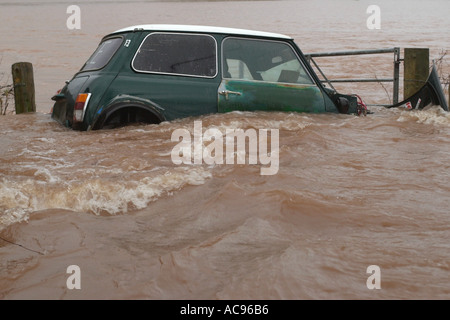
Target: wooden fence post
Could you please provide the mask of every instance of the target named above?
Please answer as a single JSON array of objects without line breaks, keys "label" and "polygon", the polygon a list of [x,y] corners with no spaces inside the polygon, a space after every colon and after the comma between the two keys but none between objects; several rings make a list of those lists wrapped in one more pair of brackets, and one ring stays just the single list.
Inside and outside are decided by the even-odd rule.
[{"label": "wooden fence post", "polygon": [[12,72],[14,88],[14,93],[16,114],[28,112],[36,112],[35,97],[35,91],[33,71],[33,67],[31,63],[27,62],[19,62],[12,65]]},{"label": "wooden fence post", "polygon": [[429,48],[404,48],[404,99],[408,98],[418,91],[426,82],[428,78],[430,70],[429,67]]}]

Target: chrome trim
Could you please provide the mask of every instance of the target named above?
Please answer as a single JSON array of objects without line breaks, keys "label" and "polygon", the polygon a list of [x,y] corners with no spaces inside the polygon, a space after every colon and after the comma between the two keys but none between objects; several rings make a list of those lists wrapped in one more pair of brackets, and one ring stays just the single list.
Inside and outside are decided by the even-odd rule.
[{"label": "chrome trim", "polygon": [[231,94],[232,94],[240,96],[243,94],[241,92],[233,91],[225,90],[221,90],[223,91],[219,91],[220,96],[221,95],[224,95],[226,100],[228,100],[228,96]]},{"label": "chrome trim", "polygon": [[86,109],[90,100],[92,94],[91,93],[87,93],[88,96],[87,97],[83,108],[81,121],[79,122],[83,122],[84,120],[85,115],[86,111]]}]

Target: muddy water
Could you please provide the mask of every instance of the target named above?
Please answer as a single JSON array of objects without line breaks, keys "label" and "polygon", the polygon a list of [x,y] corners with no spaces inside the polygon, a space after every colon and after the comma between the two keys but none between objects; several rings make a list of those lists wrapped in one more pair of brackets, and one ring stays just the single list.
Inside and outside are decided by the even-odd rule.
[{"label": "muddy water", "polygon": [[[449,29],[447,1],[379,2],[382,12],[382,30],[366,29],[368,1],[305,1],[141,3],[108,2],[94,4],[82,3],[82,30],[70,31],[65,27],[67,4],[39,2],[32,4],[0,4],[2,36],[2,71],[12,61],[25,59],[34,63],[36,71],[38,114],[0,116],[0,298],[5,299],[450,299],[450,244],[450,195],[450,115],[435,106],[421,111],[389,110],[379,107],[370,107],[374,113],[366,117],[285,113],[233,113],[185,119],[159,125],[135,126],[107,131],[75,132],[65,129],[50,119],[48,97],[82,65],[104,33],[135,23],[175,23],[209,24],[273,31],[292,35],[305,52],[412,46],[431,47],[430,57],[438,57],[441,49],[450,47],[449,39],[439,34]],[[202,120],[203,130],[210,128],[278,129],[280,146],[279,171],[276,175],[261,176],[261,164],[175,165],[169,156],[176,143],[170,140],[175,129],[193,130],[194,120]],[[340,64],[323,61],[328,73],[336,77],[351,75],[355,65],[363,68],[362,75],[388,77],[392,72],[389,56],[386,63],[379,58],[370,58],[357,63],[345,60]],[[377,85],[363,88],[363,98],[374,103],[385,103],[387,93]],[[372,265],[380,266],[381,289],[367,289],[367,268]],[[67,267],[78,265],[81,273],[81,289],[69,290]],[[323,7],[339,14],[342,19],[324,19]],[[16,32],[17,21],[29,20],[28,32]],[[352,92],[361,87],[344,87]]]}]

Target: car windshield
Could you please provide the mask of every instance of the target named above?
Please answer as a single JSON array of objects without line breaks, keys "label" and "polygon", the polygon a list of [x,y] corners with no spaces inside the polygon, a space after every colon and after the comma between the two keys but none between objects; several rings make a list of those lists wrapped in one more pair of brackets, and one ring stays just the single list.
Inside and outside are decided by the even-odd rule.
[{"label": "car windshield", "polygon": [[85,64],[81,70],[82,71],[95,70],[100,69],[106,66],[109,61],[122,43],[122,37],[118,37],[114,38],[107,39],[100,43],[100,44],[96,50],[88,60]]},{"label": "car windshield", "polygon": [[223,60],[224,78],[252,80],[258,81],[277,82],[303,84],[313,84],[313,81],[306,71],[298,57],[291,46],[282,42],[263,40],[244,39],[234,38],[228,38],[224,40],[223,49]]}]

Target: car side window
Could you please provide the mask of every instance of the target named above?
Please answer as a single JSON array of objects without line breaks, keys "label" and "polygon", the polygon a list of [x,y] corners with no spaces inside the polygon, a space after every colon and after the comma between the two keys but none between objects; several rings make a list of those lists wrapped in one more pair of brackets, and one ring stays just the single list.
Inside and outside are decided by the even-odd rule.
[{"label": "car side window", "polygon": [[223,42],[223,57],[222,61],[223,65],[223,77],[231,79],[242,79],[259,81],[304,84],[310,85],[314,83],[297,55],[293,49],[289,44],[277,41],[248,39],[240,38],[226,38]]},{"label": "car side window", "polygon": [[151,33],[144,39],[133,60],[132,66],[135,71],[168,74],[204,77],[215,77],[217,73],[217,65],[216,42],[214,38],[208,35],[186,34],[160,33]]},{"label": "car side window", "polygon": [[106,66],[112,57],[118,49],[123,41],[123,37],[115,37],[117,38],[112,38],[102,41],[95,51],[82,68],[81,71],[87,71],[100,69]]}]

